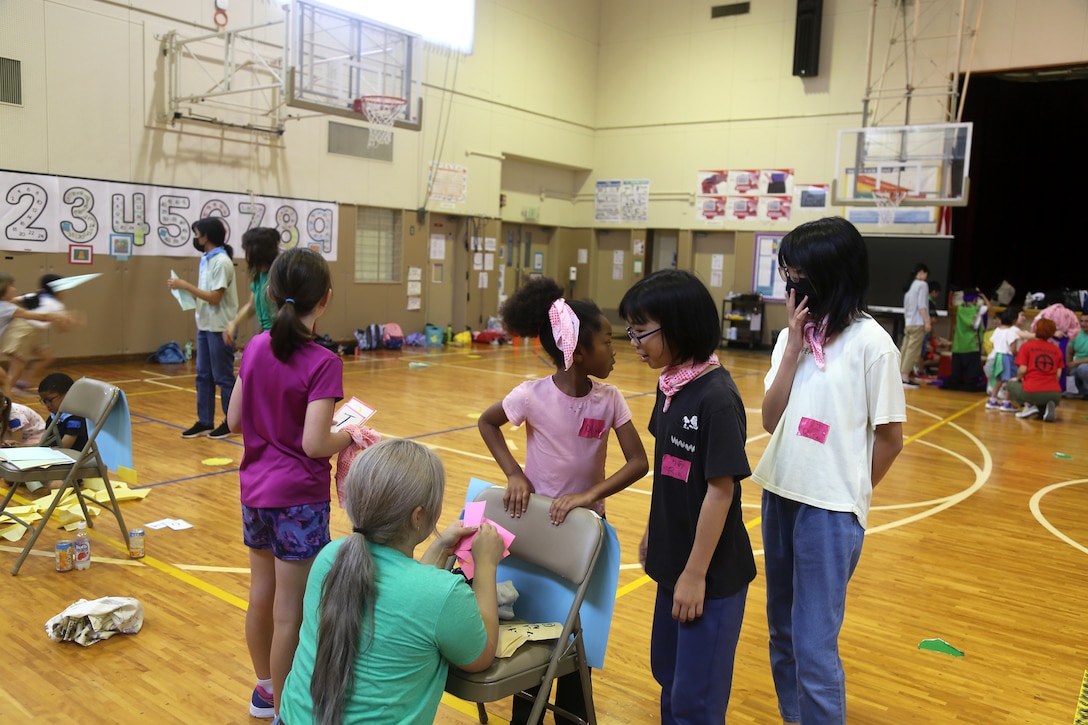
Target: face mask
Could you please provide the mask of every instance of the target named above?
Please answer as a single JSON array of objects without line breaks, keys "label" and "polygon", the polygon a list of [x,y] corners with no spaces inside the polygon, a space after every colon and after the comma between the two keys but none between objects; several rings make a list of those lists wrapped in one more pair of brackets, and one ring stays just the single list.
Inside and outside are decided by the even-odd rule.
[{"label": "face mask", "polygon": [[795,304],[799,304],[806,295],[809,299],[807,305],[811,310],[817,298],[816,291],[812,284],[808,278],[803,278],[795,283],[787,278],[786,285],[787,296],[790,290],[795,290]]},{"label": "face mask", "polygon": [[203,254],[205,252],[204,248],[199,239],[194,237],[192,244],[195,249],[199,252]]}]

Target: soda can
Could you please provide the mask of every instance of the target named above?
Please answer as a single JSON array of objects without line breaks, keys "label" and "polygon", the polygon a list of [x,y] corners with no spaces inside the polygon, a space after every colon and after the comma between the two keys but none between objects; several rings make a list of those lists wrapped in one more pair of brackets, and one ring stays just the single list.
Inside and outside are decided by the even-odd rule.
[{"label": "soda can", "polygon": [[55,552],[55,567],[57,572],[65,572],[73,570],[74,564],[73,541],[69,540],[60,540],[56,543]]},{"label": "soda can", "polygon": [[129,559],[136,559],[145,557],[145,531],[141,528],[134,528],[129,533]]}]

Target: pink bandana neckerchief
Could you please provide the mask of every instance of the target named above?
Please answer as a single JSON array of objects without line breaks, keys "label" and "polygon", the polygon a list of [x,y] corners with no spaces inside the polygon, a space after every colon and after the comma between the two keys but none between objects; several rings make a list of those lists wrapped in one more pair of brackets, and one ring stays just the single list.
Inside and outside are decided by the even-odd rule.
[{"label": "pink bandana neckerchief", "polygon": [[580,322],[577,316],[562,297],[554,301],[549,310],[549,318],[552,334],[557,347],[563,353],[564,370],[569,370],[573,362],[573,355],[577,346],[580,327]]},{"label": "pink bandana neckerchief", "polygon": [[812,354],[817,367],[821,370],[825,368],[825,358],[823,350],[823,346],[827,339],[826,332],[826,319],[819,327],[819,332],[817,332],[817,326],[815,322],[810,321],[805,324],[803,331],[804,338]]},{"label": "pink bandana neckerchief", "polygon": [[671,404],[672,397],[682,389],[686,384],[700,375],[709,367],[719,365],[719,361],[715,354],[711,354],[707,361],[700,363],[686,363],[666,367],[662,372],[659,378],[659,388],[666,396],[662,412],[667,412]]}]

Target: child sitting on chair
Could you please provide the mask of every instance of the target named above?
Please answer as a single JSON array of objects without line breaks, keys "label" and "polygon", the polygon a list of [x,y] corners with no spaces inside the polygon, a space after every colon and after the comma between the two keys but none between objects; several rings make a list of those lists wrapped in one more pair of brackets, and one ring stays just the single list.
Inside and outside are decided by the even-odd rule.
[{"label": "child sitting on chair", "polygon": [[[43,378],[38,385],[38,390],[40,401],[48,410],[50,415],[46,421],[46,429],[52,422],[54,417],[58,415],[61,404],[74,382],[70,376],[62,373],[52,373]],[[89,435],[86,419],[82,417],[69,414],[59,414],[58,427],[60,438],[59,446],[66,449],[81,450],[87,444]]]}]

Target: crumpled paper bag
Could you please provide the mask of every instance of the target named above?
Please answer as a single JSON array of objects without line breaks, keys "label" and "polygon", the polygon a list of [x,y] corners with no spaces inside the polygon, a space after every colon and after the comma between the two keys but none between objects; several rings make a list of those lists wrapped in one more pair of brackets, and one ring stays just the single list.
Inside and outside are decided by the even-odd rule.
[{"label": "crumpled paper bag", "polygon": [[556,639],[561,636],[563,629],[563,623],[554,622],[550,623],[534,623],[504,624],[499,626],[499,641],[496,649],[495,658],[507,658],[512,656],[520,646],[529,641],[538,641]]},{"label": "crumpled paper bag", "polygon": [[90,601],[81,599],[47,621],[45,628],[50,639],[57,642],[74,641],[85,647],[119,633],[128,634],[135,634],[142,628],[144,613],[142,604],[132,597],[103,597]]}]

